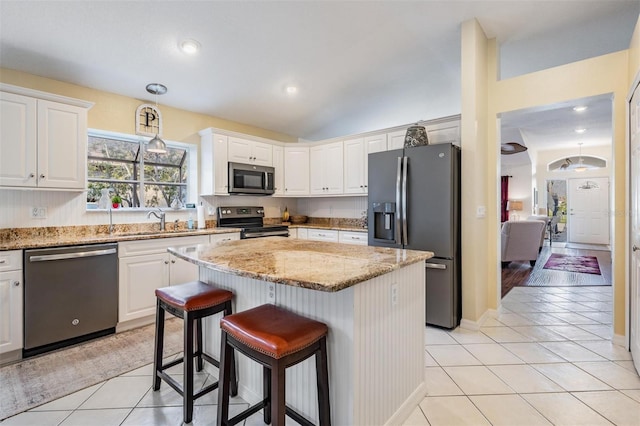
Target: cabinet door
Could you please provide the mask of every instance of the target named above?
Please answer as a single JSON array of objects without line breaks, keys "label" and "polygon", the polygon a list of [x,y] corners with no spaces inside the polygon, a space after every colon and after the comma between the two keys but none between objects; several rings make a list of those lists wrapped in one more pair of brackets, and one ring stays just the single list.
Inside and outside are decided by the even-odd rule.
[{"label": "cabinet door", "polygon": [[325,160],[324,162],[325,154],[324,146],[315,146],[310,149],[309,172],[309,186],[311,194],[323,194],[326,192],[324,178]]},{"label": "cabinet door", "polygon": [[307,239],[310,240],[320,241],[333,242],[338,242],[339,240],[338,235],[338,231],[331,230],[308,229],[308,235]]},{"label": "cabinet door", "polygon": [[[363,185],[365,194],[368,193],[368,155],[372,153],[387,151],[387,137],[386,133],[381,135],[371,136],[364,138],[364,146],[365,148],[363,164],[364,164],[364,178]],[[401,139],[404,140],[404,137]]]},{"label": "cabinet door", "polygon": [[305,240],[308,239],[308,228],[298,228],[297,231],[297,239],[301,239]]},{"label": "cabinet door", "polygon": [[213,160],[214,168],[214,193],[221,195],[228,195],[228,144],[227,137],[222,135],[214,135],[213,149],[214,148],[213,154],[214,156]]},{"label": "cabinet door", "polygon": [[23,346],[23,296],[22,273],[21,269],[16,271],[0,272],[0,325],[0,353],[21,349]]},{"label": "cabinet door", "polygon": [[404,141],[406,133],[406,130],[397,131],[393,132],[387,134],[387,150],[402,149],[404,146]]},{"label": "cabinet door", "polygon": [[366,232],[352,231],[339,231],[339,241],[340,243],[356,245],[368,245],[368,236]]},{"label": "cabinet door", "polygon": [[37,156],[36,141],[36,100],[29,97],[8,93],[0,92],[0,186],[35,187],[37,169],[36,160]]},{"label": "cabinet door", "polygon": [[86,183],[87,139],[87,111],[83,108],[38,99],[38,175],[38,187],[51,188],[85,189]]},{"label": "cabinet door", "polygon": [[325,153],[324,162],[324,177],[325,187],[327,188],[326,192],[332,194],[339,194],[343,193],[343,177],[344,173],[343,164],[343,142],[337,142],[330,144],[324,146]]},{"label": "cabinet door", "polygon": [[228,195],[228,136],[208,132],[201,135],[200,152],[200,195]]},{"label": "cabinet door", "polygon": [[273,166],[273,160],[272,145],[264,143],[258,142],[252,142],[252,162],[259,165],[266,166]]},{"label": "cabinet door", "polygon": [[284,147],[285,161],[285,196],[309,195],[309,147]]},{"label": "cabinet door", "polygon": [[251,141],[231,136],[228,139],[228,161],[234,162],[247,163],[252,162],[252,148]]},{"label": "cabinet door", "polygon": [[155,289],[169,285],[169,253],[163,253],[128,257],[119,259],[119,322],[122,322],[154,315],[156,304]]},{"label": "cabinet door", "polygon": [[364,184],[365,186],[366,181],[364,169],[365,147],[363,138],[358,138],[344,141],[344,193],[362,194],[365,193]]},{"label": "cabinet door", "polygon": [[169,255],[170,262],[169,275],[169,285],[175,285],[198,280],[199,278],[199,266],[190,262],[184,260],[173,255]]},{"label": "cabinet door", "polygon": [[273,154],[273,166],[275,170],[274,185],[274,195],[284,195],[284,148],[280,146],[273,146],[272,150]]}]

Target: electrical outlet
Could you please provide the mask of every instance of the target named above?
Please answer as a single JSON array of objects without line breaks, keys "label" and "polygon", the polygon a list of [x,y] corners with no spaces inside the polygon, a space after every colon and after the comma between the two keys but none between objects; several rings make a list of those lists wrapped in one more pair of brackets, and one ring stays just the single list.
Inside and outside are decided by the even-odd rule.
[{"label": "electrical outlet", "polygon": [[268,284],[267,303],[274,304],[275,304],[276,300],[276,292],[275,283],[273,283],[269,282]]},{"label": "electrical outlet", "polygon": [[47,217],[47,208],[45,207],[32,207],[30,210],[30,217],[36,219],[46,219]]},{"label": "electrical outlet", "polygon": [[398,301],[398,287],[397,283],[395,283],[391,285],[391,304],[392,306],[396,306]]}]

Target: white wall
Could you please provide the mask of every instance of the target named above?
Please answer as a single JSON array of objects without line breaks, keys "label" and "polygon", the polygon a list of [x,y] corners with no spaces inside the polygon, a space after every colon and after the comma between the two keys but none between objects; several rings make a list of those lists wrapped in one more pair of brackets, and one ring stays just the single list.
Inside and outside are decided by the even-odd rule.
[{"label": "white wall", "polygon": [[[310,217],[337,218],[360,218],[366,214],[367,206],[367,197],[361,196],[357,197],[345,197],[311,198],[301,198],[297,200],[296,213],[306,215]],[[289,209],[291,213],[291,207]]]}]

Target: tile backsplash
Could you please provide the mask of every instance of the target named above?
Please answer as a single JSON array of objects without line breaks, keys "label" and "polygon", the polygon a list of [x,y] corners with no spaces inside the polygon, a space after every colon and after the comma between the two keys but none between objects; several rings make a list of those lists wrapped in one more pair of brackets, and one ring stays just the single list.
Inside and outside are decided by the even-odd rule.
[{"label": "tile backsplash", "polygon": [[[86,210],[86,196],[84,192],[49,191],[0,189],[0,198],[2,202],[0,209],[0,228],[13,228],[88,225],[104,224],[109,222],[109,212],[102,210]],[[200,199],[204,204],[207,219],[213,219],[215,215],[208,215],[209,211],[214,212],[218,206],[256,205],[265,207],[265,216],[269,218],[280,218],[286,206],[290,214],[306,215],[310,217],[335,218],[361,218],[367,207],[367,197],[286,198],[242,196],[207,196]],[[118,224],[151,222],[146,216],[147,211],[113,210],[113,223]],[[167,223],[177,220],[186,221],[190,213],[195,216],[195,212],[186,210],[176,211],[168,210],[167,215]],[[46,218],[31,218],[31,211],[35,208],[46,208]]]}]

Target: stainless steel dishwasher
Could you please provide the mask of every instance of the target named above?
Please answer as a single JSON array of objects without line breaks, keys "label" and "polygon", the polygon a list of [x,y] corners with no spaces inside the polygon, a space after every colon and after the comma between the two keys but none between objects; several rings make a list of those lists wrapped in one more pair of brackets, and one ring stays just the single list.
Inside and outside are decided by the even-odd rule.
[{"label": "stainless steel dishwasher", "polygon": [[27,357],[104,335],[114,333],[117,320],[118,294],[118,272],[117,243],[101,244],[42,249],[24,250],[24,345],[23,356]]}]

